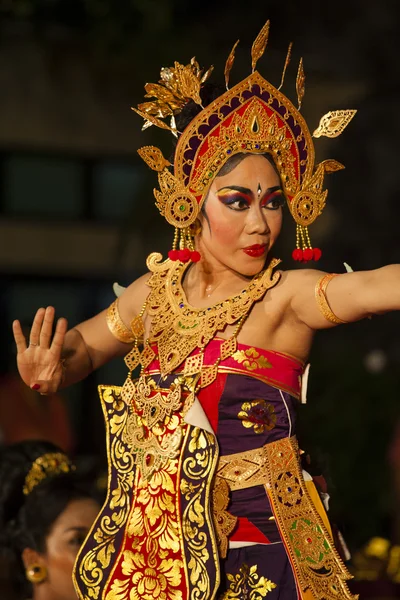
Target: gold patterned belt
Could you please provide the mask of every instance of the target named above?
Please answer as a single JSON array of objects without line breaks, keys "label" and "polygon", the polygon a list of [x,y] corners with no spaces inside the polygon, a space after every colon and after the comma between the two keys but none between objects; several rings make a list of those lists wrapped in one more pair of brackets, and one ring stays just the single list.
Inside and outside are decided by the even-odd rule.
[{"label": "gold patterned belt", "polygon": [[255,449],[219,457],[216,476],[224,479],[227,483],[231,491],[248,488],[258,485],[262,485],[266,483],[268,479],[268,475],[266,465],[266,454],[265,447]]},{"label": "gold patterned belt", "polygon": [[213,515],[220,557],[224,558],[227,552],[229,537],[235,527],[237,522],[237,518],[230,514],[227,509],[229,502],[230,491],[248,488],[258,485],[263,485],[267,484],[268,480],[266,453],[265,447],[223,456],[220,455],[215,479],[213,497]]},{"label": "gold patterned belt", "polygon": [[354,600],[359,597],[352,595],[347,586],[347,580],[352,577],[343,563],[334,546],[327,517],[317,493],[311,482],[305,482],[299,458],[299,449],[296,436],[281,439],[267,444],[261,448],[220,457],[217,469],[214,500],[214,516],[220,547],[227,546],[226,538],[232,531],[227,511],[229,491],[243,489],[259,485],[263,485],[268,495],[275,520],[286,548],[303,600],[316,600],[322,598],[326,600]]}]

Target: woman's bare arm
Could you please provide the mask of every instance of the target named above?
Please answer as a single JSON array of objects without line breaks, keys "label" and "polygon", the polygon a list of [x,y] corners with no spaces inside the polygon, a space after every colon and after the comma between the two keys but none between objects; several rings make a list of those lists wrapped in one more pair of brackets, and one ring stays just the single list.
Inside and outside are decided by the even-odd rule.
[{"label": "woman's bare arm", "polygon": [[[44,394],[49,394],[83,379],[90,373],[115,357],[125,355],[133,345],[124,343],[115,338],[108,328],[105,310],[88,320],[67,331],[67,321],[59,318],[54,335],[52,335],[55,311],[53,307],[37,311],[32,327],[28,344],[25,339],[18,321],[13,322],[13,329],[18,352],[17,357],[18,369],[23,380],[26,384]],[[133,318],[138,315],[148,293],[147,281],[148,274],[132,283],[122,295],[119,301],[121,318],[128,327]]]},{"label": "woman's bare arm", "polygon": [[[392,311],[400,310],[400,265],[394,264],[374,270],[340,274],[331,280],[326,290],[326,296],[330,307],[335,315],[344,322],[354,322],[374,314],[381,314]],[[336,326],[325,318],[318,307],[315,296],[315,287],[323,272],[312,270],[292,271],[288,280],[292,295],[291,305],[298,318],[313,329],[322,329]]]}]

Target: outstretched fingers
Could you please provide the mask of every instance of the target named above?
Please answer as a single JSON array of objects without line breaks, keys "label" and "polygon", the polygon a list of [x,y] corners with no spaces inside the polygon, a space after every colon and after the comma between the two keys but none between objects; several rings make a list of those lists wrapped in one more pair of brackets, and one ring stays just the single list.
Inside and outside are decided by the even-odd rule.
[{"label": "outstretched fingers", "polygon": [[36,313],[32,326],[30,333],[29,340],[29,346],[39,346],[40,334],[46,310],[43,308],[39,308]]},{"label": "outstretched fingers", "polygon": [[55,314],[55,310],[52,306],[48,306],[45,311],[40,331],[39,342],[41,349],[50,349],[51,341],[53,333],[53,327]]},{"label": "outstretched fingers", "polygon": [[51,350],[56,357],[60,358],[64,342],[66,331],[67,333],[68,324],[67,319],[63,318],[58,319],[53,339],[51,345]]},{"label": "outstretched fingers", "polygon": [[12,325],[14,338],[17,348],[17,350],[18,354],[23,353],[27,348],[26,340],[24,335],[23,334],[20,322],[17,320],[15,320]]}]

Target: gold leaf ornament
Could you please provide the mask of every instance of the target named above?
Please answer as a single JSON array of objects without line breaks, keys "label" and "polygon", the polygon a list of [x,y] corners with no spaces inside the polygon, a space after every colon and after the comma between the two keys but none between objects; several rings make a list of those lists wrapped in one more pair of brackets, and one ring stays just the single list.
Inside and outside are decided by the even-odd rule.
[{"label": "gold leaf ornament", "polygon": [[338,137],[344,130],[353,118],[357,111],[352,109],[342,110],[330,111],[321,118],[319,125],[313,133],[313,137],[318,138],[322,136],[331,138]]},{"label": "gold leaf ornament", "polygon": [[301,58],[299,64],[298,71],[296,79],[296,88],[298,99],[298,110],[300,110],[304,96],[305,92],[305,75],[303,63],[303,58]]},{"label": "gold leaf ornament", "polygon": [[142,129],[143,131],[152,125],[154,125],[164,130],[172,131],[172,128],[168,125],[159,119],[151,115],[133,107],[130,108],[145,120],[144,126],[143,124]]},{"label": "gold leaf ornament", "polygon": [[[145,97],[148,98],[154,97],[157,98],[157,105],[161,105],[164,103],[169,109],[169,115],[175,110],[182,108],[182,101],[178,99],[176,95],[166,87],[159,84],[155,84],[149,83],[145,85],[145,89],[146,93]],[[147,104],[155,104],[151,102]],[[139,105],[139,109],[140,109],[142,105]],[[168,116],[166,115],[159,115],[162,116]]]},{"label": "gold leaf ornament", "polygon": [[204,73],[201,78],[200,83],[203,83],[207,81],[211,75],[214,69],[214,65],[210,66],[208,70]]},{"label": "gold leaf ornament", "polygon": [[281,89],[283,85],[286,72],[287,68],[289,65],[291,57],[291,53],[293,45],[293,42],[290,42],[287,53],[283,70],[280,84],[278,88],[279,91]]},{"label": "gold leaf ornament", "polygon": [[226,88],[228,91],[229,87],[229,80],[230,74],[235,58],[235,52],[236,48],[239,43],[240,40],[237,40],[234,45],[227,59],[225,66],[224,72]]},{"label": "gold leaf ornament", "polygon": [[137,108],[142,113],[149,114],[157,118],[163,118],[172,114],[172,111],[168,104],[163,103],[161,101],[157,103],[153,101],[148,102],[140,103]]},{"label": "gold leaf ornament", "polygon": [[171,165],[169,161],[165,159],[161,151],[157,147],[151,146],[144,146],[138,150],[138,154],[147,165],[153,170],[159,172],[163,171],[167,167]]},{"label": "gold leaf ornament", "polygon": [[321,164],[323,165],[325,173],[331,173],[336,172],[345,168],[345,166],[341,163],[340,162],[333,159],[325,159]]},{"label": "gold leaf ornament", "polygon": [[258,61],[264,53],[268,40],[270,24],[269,19],[267,21],[261,30],[257,37],[253,43],[251,51],[252,63],[252,72],[254,72]]},{"label": "gold leaf ornament", "polygon": [[171,127],[159,119],[172,116],[179,113],[190,99],[201,106],[200,87],[207,80],[211,74],[213,67],[210,67],[204,74],[198,63],[193,57],[188,65],[183,65],[177,62],[175,62],[173,67],[166,67],[161,69],[160,75],[160,79],[158,83],[147,83],[145,86],[145,98],[154,98],[150,101],[139,104],[137,108],[131,108],[145,120],[143,130],[152,125],[169,130],[175,134],[177,129],[172,125]]},{"label": "gold leaf ornament", "polygon": [[181,95],[186,99],[192,99],[196,104],[201,105],[200,88],[200,80],[196,76],[191,67],[191,65],[185,66],[175,62],[175,70],[178,88]]}]

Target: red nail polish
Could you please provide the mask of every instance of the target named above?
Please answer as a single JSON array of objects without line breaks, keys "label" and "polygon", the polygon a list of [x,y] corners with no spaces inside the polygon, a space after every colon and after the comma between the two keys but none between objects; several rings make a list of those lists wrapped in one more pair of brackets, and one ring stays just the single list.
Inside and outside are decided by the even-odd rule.
[{"label": "red nail polish", "polygon": [[40,389],[40,385],[39,384],[35,384],[30,388],[34,390],[38,390]]}]

